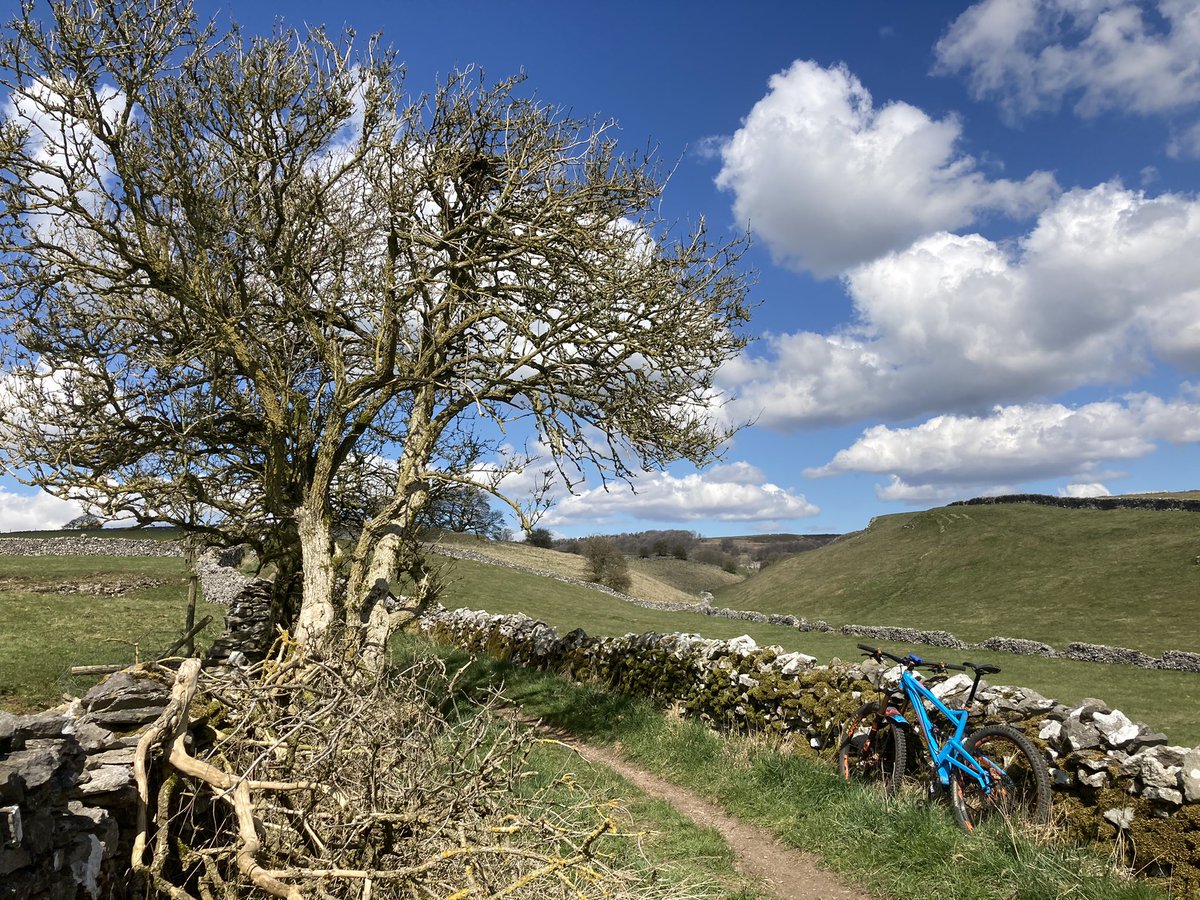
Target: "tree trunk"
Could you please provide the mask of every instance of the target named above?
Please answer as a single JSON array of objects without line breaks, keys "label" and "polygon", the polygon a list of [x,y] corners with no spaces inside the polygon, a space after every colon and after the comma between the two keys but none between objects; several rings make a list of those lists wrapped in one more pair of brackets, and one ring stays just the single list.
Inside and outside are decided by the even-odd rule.
[{"label": "tree trunk", "polygon": [[334,600],[334,576],[332,532],[329,515],[305,505],[297,509],[296,513],[303,571],[302,602],[296,625],[296,639],[304,650],[311,652],[319,648],[336,616]]}]

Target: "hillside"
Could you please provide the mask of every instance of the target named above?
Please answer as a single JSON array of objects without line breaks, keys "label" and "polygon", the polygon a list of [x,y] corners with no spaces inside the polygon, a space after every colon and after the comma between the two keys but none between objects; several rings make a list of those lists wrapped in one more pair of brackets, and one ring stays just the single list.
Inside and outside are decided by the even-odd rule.
[{"label": "hillside", "polygon": [[1133,647],[1153,654],[1168,649],[1200,650],[1196,625],[1200,612],[1200,513],[1186,511],[1067,509],[1021,503],[956,506],[878,517],[868,528],[819,549],[783,561],[742,584],[718,591],[717,605],[825,619],[832,624],[898,625],[951,631],[964,640],[980,640],[996,635],[1030,638],[1060,646],[1075,640]]},{"label": "hillside", "polygon": [[[628,564],[631,583],[628,594],[641,599],[659,603],[696,603],[702,590],[712,592],[741,582],[744,576],[731,574],[715,566],[670,558],[628,558]],[[587,581],[585,559],[580,555],[535,547],[526,543],[490,541],[462,534],[444,534],[437,544],[468,550],[499,562]]]}]

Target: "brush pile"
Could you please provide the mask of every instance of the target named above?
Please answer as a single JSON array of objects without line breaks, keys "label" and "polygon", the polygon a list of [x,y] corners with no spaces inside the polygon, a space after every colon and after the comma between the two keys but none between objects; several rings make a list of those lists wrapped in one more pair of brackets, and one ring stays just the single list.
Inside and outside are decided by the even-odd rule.
[{"label": "brush pile", "polygon": [[441,664],[433,659],[381,679],[361,677],[352,662],[296,661],[285,647],[250,669],[201,670],[197,660],[185,660],[175,678],[170,705],[140,739],[134,764],[141,809],[133,850],[133,872],[153,893],[174,898],[310,897],[366,899],[392,897],[655,897],[669,893],[613,863],[605,848],[621,831],[613,806],[536,778],[527,764],[533,742],[488,709],[496,700],[462,702]]}]

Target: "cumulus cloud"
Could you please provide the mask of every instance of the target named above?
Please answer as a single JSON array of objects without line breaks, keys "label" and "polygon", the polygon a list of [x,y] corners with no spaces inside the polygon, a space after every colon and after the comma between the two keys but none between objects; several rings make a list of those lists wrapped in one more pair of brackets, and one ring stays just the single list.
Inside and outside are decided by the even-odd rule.
[{"label": "cumulus cloud", "polygon": [[1059,497],[1078,498],[1104,497],[1111,496],[1111,491],[1102,483],[1073,483],[1060,488],[1058,492]]},{"label": "cumulus cloud", "polygon": [[971,411],[1001,403],[1034,399],[1087,384],[1120,384],[1146,370],[1156,358],[1191,372],[1200,369],[1200,198],[1170,193],[1154,197],[1112,183],[1066,193],[1040,217],[1034,229],[1014,244],[1001,244],[978,235],[934,234],[850,272],[844,280],[856,308],[856,321],[833,334],[805,332],[767,336],[764,355],[747,354],[720,371],[721,386],[739,397],[726,412],[780,428],[845,423],[868,417],[896,421],[940,411]]},{"label": "cumulus cloud", "polygon": [[1091,117],[1110,109],[1147,114],[1170,113],[1200,104],[1200,67],[1197,63],[1197,49],[1200,45],[1200,7],[1192,0],[1091,0],[984,0],[967,9],[955,20],[935,48],[940,72],[964,73],[975,97],[996,99],[1011,119],[1040,110],[1058,108],[1064,101],[1073,100],[1076,113]]},{"label": "cumulus cloud", "polygon": [[576,495],[564,497],[544,518],[544,525],[561,527],[575,524],[608,522],[620,519],[637,519],[666,522],[683,522],[705,520],[748,522],[778,521],[815,516],[821,511],[803,496],[769,482],[758,468],[744,461],[711,468],[705,472],[678,477],[664,472],[646,472],[636,479],[633,491],[617,483],[607,489],[593,488]]},{"label": "cumulus cloud", "polygon": [[1015,215],[1036,212],[1052,198],[1057,186],[1049,173],[1036,173],[1024,181],[990,180],[979,169],[975,160],[960,151],[961,125],[953,117],[935,121],[919,108],[899,101],[876,108],[869,92],[844,65],[824,68],[810,61],[796,61],[789,69],[770,78],[768,94],[755,105],[735,135],[720,148],[723,165],[716,184],[733,192],[735,213],[763,238],[779,261],[826,277],[906,246],[925,233],[968,226],[982,210],[998,210]]},{"label": "cumulus cloud", "polygon": [[74,502],[61,500],[44,493],[28,495],[13,493],[0,486],[0,532],[40,530],[56,529],[82,513],[81,507]]},{"label": "cumulus cloud", "polygon": [[[838,452],[828,464],[805,471],[808,477],[822,477],[854,472],[887,474],[892,482],[878,493],[884,499],[911,499],[916,492],[941,491],[943,496],[963,486],[994,485],[1091,473],[1103,462],[1138,459],[1154,452],[1158,442],[1200,443],[1200,392],[1190,389],[1184,396],[1170,401],[1148,394],[1132,394],[1119,401],[1096,402],[1073,409],[1058,403],[998,407],[986,416],[940,415],[914,427],[896,428],[880,425],[868,428],[853,445]],[[1098,487],[1078,482],[1074,487]]]}]

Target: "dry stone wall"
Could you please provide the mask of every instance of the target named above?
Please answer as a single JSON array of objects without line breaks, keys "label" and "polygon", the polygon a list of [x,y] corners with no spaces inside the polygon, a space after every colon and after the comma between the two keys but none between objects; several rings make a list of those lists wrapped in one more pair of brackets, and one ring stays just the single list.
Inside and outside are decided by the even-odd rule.
[{"label": "dry stone wall", "polygon": [[86,535],[72,535],[52,538],[0,538],[0,555],[37,556],[41,555],[56,556],[121,556],[176,557],[182,556],[184,551],[179,543],[165,540],[122,538],[103,538]]},{"label": "dry stone wall", "polygon": [[80,699],[35,715],[17,716],[0,711],[0,900],[49,900],[129,896],[129,863],[136,820],[137,795],[131,768],[139,733],[159,716],[169,700],[169,686],[148,673],[130,670],[109,676]]},{"label": "dry stone wall", "polygon": [[[80,699],[36,715],[16,716],[0,710],[0,900],[50,900],[131,896],[129,862],[136,825],[136,791],[131,769],[139,733],[159,716],[169,700],[168,678],[142,669],[130,669],[109,676]],[[240,560],[236,554],[209,552],[196,565],[206,598],[226,604],[226,632],[209,650],[205,664],[244,664],[261,658],[270,638],[269,611],[271,581],[244,577],[234,568]],[[180,555],[159,542],[71,537],[31,540],[20,545],[23,555]],[[0,542],[0,553],[12,553],[12,546]]]},{"label": "dry stone wall", "polygon": [[[836,627],[822,620],[811,622],[805,617],[711,606],[712,595],[705,592],[697,603],[659,603],[642,600],[595,583],[498,559],[492,556],[457,547],[433,546],[432,551],[444,556],[499,566],[598,590],[641,607],[661,610],[697,612],[708,616],[788,627],[804,632],[838,633],[880,641],[892,641],[960,650],[979,649],[1101,663],[1134,665],[1145,668],[1200,672],[1200,653],[1177,650],[1166,650],[1161,657],[1153,657],[1133,649],[1078,642],[1071,643],[1061,650],[1039,641],[998,636],[976,643],[962,641],[950,632],[939,630],[923,630],[904,627],[848,624]],[[1200,501],[1171,501],[1176,502],[1196,502],[1200,508]]]},{"label": "dry stone wall", "polygon": [[[898,678],[899,668],[886,669],[873,663],[817,665],[814,657],[761,646],[746,636],[723,642],[689,634],[628,634],[621,637],[593,637],[578,629],[560,637],[554,628],[523,615],[501,616],[471,610],[438,609],[425,614],[420,628],[433,639],[472,651],[649,699],[661,706],[673,706],[714,726],[738,730],[766,730],[790,735],[821,751],[835,747],[841,725],[882,679]],[[1133,848],[1135,869],[1169,875],[1186,891],[1200,891],[1200,749],[1170,745],[1167,736],[1094,699],[1069,707],[1024,687],[983,685],[972,708],[983,720],[1007,722],[1027,734],[1045,753],[1056,791],[1055,804],[1068,830],[1079,839]],[[964,674],[943,681],[933,689],[952,705],[965,701],[971,682]]]},{"label": "dry stone wall", "polygon": [[1069,509],[1181,511],[1200,512],[1200,500],[1177,497],[1091,497],[1083,498],[1065,497],[1037,494],[1015,494],[976,498],[953,502],[948,506],[1027,504],[1048,506]]}]

